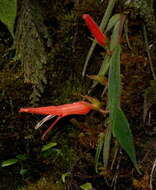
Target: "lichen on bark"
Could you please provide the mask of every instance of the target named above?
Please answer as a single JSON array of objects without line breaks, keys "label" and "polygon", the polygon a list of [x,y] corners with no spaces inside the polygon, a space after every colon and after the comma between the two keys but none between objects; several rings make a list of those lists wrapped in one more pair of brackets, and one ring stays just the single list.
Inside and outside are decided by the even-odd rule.
[{"label": "lichen on bark", "polygon": [[24,82],[26,83],[30,83],[32,86],[32,93],[30,97],[31,101],[32,104],[36,104],[38,101],[42,93],[43,93],[45,84],[47,83],[45,73],[45,66],[47,62],[47,56],[44,42],[47,38],[48,37],[48,33],[46,27],[43,22],[43,17],[42,13],[41,8],[38,1],[23,0],[21,3],[21,8],[19,14],[19,18],[18,16],[15,38],[16,58],[20,60],[23,66],[24,78]]}]

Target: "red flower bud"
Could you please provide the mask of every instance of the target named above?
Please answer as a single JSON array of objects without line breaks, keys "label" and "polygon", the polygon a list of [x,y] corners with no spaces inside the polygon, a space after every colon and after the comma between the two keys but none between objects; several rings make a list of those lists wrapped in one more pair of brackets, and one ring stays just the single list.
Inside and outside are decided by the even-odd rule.
[{"label": "red flower bud", "polygon": [[91,16],[87,14],[83,14],[83,18],[85,21],[90,31],[95,38],[98,43],[103,46],[106,46],[107,42],[107,37],[105,35],[97,25],[94,20],[90,17]]}]

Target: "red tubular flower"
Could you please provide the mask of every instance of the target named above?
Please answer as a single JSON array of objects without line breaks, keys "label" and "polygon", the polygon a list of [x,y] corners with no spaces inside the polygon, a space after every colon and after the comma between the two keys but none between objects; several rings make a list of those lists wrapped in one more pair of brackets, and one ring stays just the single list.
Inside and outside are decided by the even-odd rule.
[{"label": "red tubular flower", "polygon": [[29,107],[31,108],[20,108],[19,112],[26,112],[35,114],[48,115],[56,115],[62,117],[64,117],[70,115],[84,115],[88,113],[93,107],[92,105],[87,102],[83,101],[78,101],[80,102],[75,102],[71,104],[66,104],[55,106],[39,107],[35,108]]},{"label": "red tubular flower", "polygon": [[90,103],[83,101],[78,101],[80,102],[75,102],[71,104],[67,104],[56,106],[39,107],[37,108],[22,108],[18,111],[20,112],[24,112],[38,114],[47,115],[49,115],[44,118],[37,124],[35,128],[37,129],[42,126],[45,122],[56,116],[59,116],[56,119],[44,133],[42,136],[42,139],[44,139],[44,138],[49,132],[56,124],[60,119],[66,116],[73,115],[84,115],[90,112],[93,108],[93,107]]},{"label": "red tubular flower", "polygon": [[83,17],[82,17],[85,21],[90,31],[100,45],[105,46],[107,45],[107,37],[105,35],[97,25],[94,20],[90,17],[91,16],[87,14],[83,14]]}]

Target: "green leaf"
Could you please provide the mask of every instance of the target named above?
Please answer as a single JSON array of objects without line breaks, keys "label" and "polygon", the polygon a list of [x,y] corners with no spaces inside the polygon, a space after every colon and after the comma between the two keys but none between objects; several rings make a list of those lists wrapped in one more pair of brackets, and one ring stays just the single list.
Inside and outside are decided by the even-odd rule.
[{"label": "green leaf", "polygon": [[108,93],[109,105],[109,109],[112,111],[114,107],[119,106],[120,106],[120,96],[121,92],[119,91],[121,91],[120,80],[120,57],[121,49],[120,45],[117,45],[115,49],[113,50],[113,54],[110,60],[109,78],[108,83]]},{"label": "green leaf", "polygon": [[56,142],[53,142],[49,143],[43,146],[41,150],[41,152],[46,151],[51,148],[55,147],[57,144]]},{"label": "green leaf", "polygon": [[0,21],[4,23],[7,27],[12,36],[14,37],[13,31],[14,29],[14,25],[16,16],[17,6],[17,1],[15,0],[0,0]]},{"label": "green leaf", "polygon": [[120,20],[119,20],[114,27],[112,33],[110,41],[110,50],[113,51],[118,44],[119,42],[119,32],[120,24]]},{"label": "green leaf", "polygon": [[61,178],[63,183],[65,183],[66,179],[66,177],[70,176],[72,174],[69,172],[65,172],[67,173],[62,174]]},{"label": "green leaf", "polygon": [[114,15],[113,15],[110,19],[105,32],[107,32],[111,30],[116,24],[120,19],[120,14],[116,14]]},{"label": "green leaf", "polygon": [[120,58],[121,48],[119,44],[114,48],[113,53],[113,54],[110,60],[109,80],[108,87],[108,104],[110,112],[110,116],[112,124],[112,132],[120,144],[121,146],[126,152],[133,163],[138,172],[140,173],[140,172],[137,165],[135,150],[133,142],[133,137],[131,131],[129,127],[129,123],[120,107],[120,96],[121,92],[120,79]]},{"label": "green leaf", "polygon": [[28,174],[29,174],[30,171],[27,169],[23,169],[23,167],[20,171],[20,175],[25,176]]},{"label": "green leaf", "polygon": [[17,163],[18,161],[18,159],[9,159],[5,161],[4,160],[1,164],[1,168],[2,167],[10,166]]},{"label": "green leaf", "polygon": [[81,185],[80,188],[84,190],[91,190],[93,188],[91,183],[87,182],[87,183]]},{"label": "green leaf", "polygon": [[24,154],[18,154],[17,156],[16,154],[16,158],[20,160],[24,160],[23,161],[28,159],[28,156]]},{"label": "green leaf", "polygon": [[116,138],[120,144],[121,146],[126,152],[136,168],[138,172],[140,172],[137,165],[135,149],[133,140],[133,136],[131,130],[130,130],[128,121],[125,116],[124,112],[119,108],[115,108],[113,112],[112,123],[112,128],[113,134]]}]

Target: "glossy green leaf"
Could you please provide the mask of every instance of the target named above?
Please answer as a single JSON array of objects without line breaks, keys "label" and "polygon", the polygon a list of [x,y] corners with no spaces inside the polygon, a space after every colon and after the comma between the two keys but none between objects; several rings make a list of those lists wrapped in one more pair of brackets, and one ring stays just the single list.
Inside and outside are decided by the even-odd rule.
[{"label": "glossy green leaf", "polygon": [[47,150],[56,146],[58,144],[56,142],[52,142],[47,144],[42,147],[41,152],[47,151]]},{"label": "glossy green leaf", "polygon": [[91,190],[93,188],[91,183],[87,182],[87,183],[81,185],[80,188],[84,190]]},{"label": "glossy green leaf", "polygon": [[14,37],[13,31],[14,29],[14,25],[16,16],[17,6],[17,1],[15,0],[0,0],[0,21],[4,23],[7,27],[9,31],[12,35]]},{"label": "glossy green leaf", "polygon": [[119,108],[115,108],[113,111],[112,118],[112,128],[113,134],[116,138],[120,144],[121,146],[125,151],[128,155],[131,160],[138,171],[139,172],[138,166],[137,165],[135,149],[133,140],[133,136],[131,130],[130,130],[128,121],[125,116],[124,112]]},{"label": "glossy green leaf", "polygon": [[12,165],[17,163],[18,161],[18,159],[9,159],[7,160],[6,160],[1,163],[1,167],[11,166]]}]

